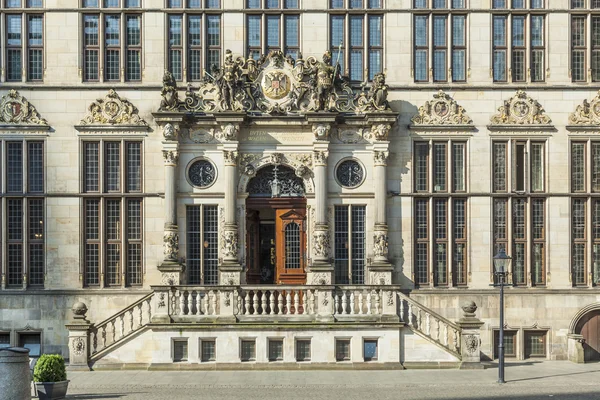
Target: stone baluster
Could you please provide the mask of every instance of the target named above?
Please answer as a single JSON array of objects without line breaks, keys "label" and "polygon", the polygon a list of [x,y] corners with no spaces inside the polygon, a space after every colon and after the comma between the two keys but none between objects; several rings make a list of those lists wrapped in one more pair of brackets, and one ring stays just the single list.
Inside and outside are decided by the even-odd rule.
[{"label": "stone baluster", "polygon": [[299,299],[299,295],[298,290],[295,290],[294,293],[294,314],[296,314],[296,315],[300,314],[299,309],[300,302]]},{"label": "stone baluster", "polygon": [[149,324],[152,320],[152,305],[151,307],[152,298],[148,298],[147,302],[146,300],[147,306],[147,314],[148,322]]},{"label": "stone baluster", "polygon": [[400,318],[401,322],[406,322],[406,319],[404,313],[405,310],[404,305],[404,301],[401,297],[399,300],[399,310]]},{"label": "stone baluster", "polygon": [[252,299],[253,311],[253,315],[258,315],[259,305],[258,292],[259,291],[255,290]]},{"label": "stone baluster", "polygon": [[361,290],[359,291],[358,306],[358,314],[361,315],[363,314],[363,302],[364,304],[363,291]]},{"label": "stone baluster", "polygon": [[201,293],[200,291],[196,291],[196,300],[195,298],[196,304],[196,314],[194,315],[201,315]]},{"label": "stone baluster", "polygon": [[350,313],[351,315],[355,315],[356,314],[355,305],[355,295],[354,290],[351,290],[350,293]]},{"label": "stone baluster", "polygon": [[180,290],[177,291],[179,298],[179,311],[178,315],[184,315],[185,311],[184,295],[184,291]]},{"label": "stone baluster", "polygon": [[339,314],[339,304],[340,302],[339,295],[340,297],[339,293],[341,292],[335,292],[334,295],[334,314]]},{"label": "stone baluster", "polygon": [[250,291],[247,291],[246,294],[244,302],[245,310],[245,315],[250,315]]},{"label": "stone baluster", "polygon": [[211,298],[212,314],[210,315],[217,315],[217,294],[216,292],[211,290],[210,293]]},{"label": "stone baluster", "polygon": [[372,295],[371,291],[368,291],[367,294],[367,313],[368,315],[372,314]]},{"label": "stone baluster", "polygon": [[412,303],[410,302],[408,302],[408,322],[409,326],[413,327],[413,318]]},{"label": "stone baluster", "polygon": [[430,336],[431,334],[431,328],[430,313],[427,313],[426,316],[425,332],[427,336]]},{"label": "stone baluster", "polygon": [[308,299],[309,291],[307,290],[303,290],[302,293],[302,315],[308,315]]},{"label": "stone baluster", "polygon": [[266,291],[262,291],[261,294],[261,306],[262,310],[261,311],[261,315],[265,315],[268,314],[267,307],[267,296]]},{"label": "stone baluster", "polygon": [[420,330],[422,330],[422,312],[421,308],[418,308],[417,313],[417,328]]},{"label": "stone baluster", "polygon": [[129,310],[130,324],[130,328],[129,333],[133,332],[134,328],[134,322],[135,316],[134,318],[134,313],[133,309],[131,309]]},{"label": "stone baluster", "polygon": [[289,291],[286,291],[286,307],[285,305],[286,310],[285,314],[287,315],[291,314],[291,306],[292,304],[291,291],[287,290]]},{"label": "stone baluster", "polygon": [[270,315],[274,315],[275,313],[275,291],[271,291],[269,300],[270,314]]},{"label": "stone baluster", "polygon": [[283,313],[283,296],[281,292],[279,291],[277,292],[278,300],[278,310],[277,314],[280,315],[284,314]]},{"label": "stone baluster", "polygon": [[342,314],[347,314],[347,299],[348,291],[343,291],[341,292],[342,300]]},{"label": "stone baluster", "polygon": [[380,298],[378,290],[374,291],[375,301],[375,314],[379,314],[380,312]]},{"label": "stone baluster", "polygon": [[115,325],[116,321],[114,319],[110,322],[111,324],[111,330],[112,342],[114,343],[116,340],[116,330]]}]

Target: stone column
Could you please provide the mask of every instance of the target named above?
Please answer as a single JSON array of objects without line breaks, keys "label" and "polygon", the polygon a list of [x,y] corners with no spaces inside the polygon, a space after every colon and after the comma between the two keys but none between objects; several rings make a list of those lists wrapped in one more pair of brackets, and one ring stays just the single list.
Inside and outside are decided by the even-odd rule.
[{"label": "stone column", "polygon": [[481,347],[480,329],[484,323],[475,316],[475,312],[477,309],[477,305],[472,300],[464,303],[461,307],[464,313],[463,317],[456,324],[461,327],[461,333],[460,337],[461,345],[461,356],[462,360],[460,368],[463,369],[483,369],[484,367],[481,363],[480,353]]},{"label": "stone column", "polygon": [[224,225],[221,229],[222,232],[220,253],[222,261],[219,267],[219,284],[224,285],[239,285],[242,281],[242,267],[239,262],[239,245],[238,222],[236,218],[237,186],[238,179],[237,172],[238,150],[238,144],[239,125],[230,123],[221,127],[221,131],[219,135],[220,139],[224,141],[223,148],[223,156],[224,162],[223,173],[225,198],[224,201]]},{"label": "stone column", "polygon": [[76,302],[72,308],[73,318],[71,322],[65,325],[69,332],[68,342],[69,352],[69,361],[68,370],[90,370],[88,363],[89,359],[89,330],[91,325],[89,321],[86,320],[87,306],[81,302]]},{"label": "stone column", "polygon": [[179,239],[177,221],[177,214],[176,191],[178,159],[179,155],[178,151],[177,128],[168,122],[163,129],[163,133],[165,140],[163,142],[163,154],[165,171],[164,174],[165,181],[164,218],[164,229],[163,242],[164,258],[163,263],[158,267],[162,274],[161,282],[171,285],[177,285],[181,283],[182,279],[183,267],[179,261]]},{"label": "stone column", "polygon": [[582,334],[567,334],[568,348],[568,360],[575,363],[585,363],[585,357],[583,345],[585,341]]},{"label": "stone column", "polygon": [[371,133],[374,140],[373,148],[374,170],[373,168],[374,186],[375,208],[375,215],[373,231],[373,260],[369,268],[369,283],[376,285],[388,285],[392,283],[392,271],[393,267],[388,258],[388,231],[386,207],[387,197],[387,179],[386,172],[388,156],[389,156],[388,149],[389,145],[388,138],[390,127],[387,123],[372,126]]},{"label": "stone column", "polygon": [[330,239],[329,228],[327,218],[327,203],[328,193],[327,176],[329,137],[331,126],[330,124],[313,124],[312,128],[315,138],[313,146],[313,162],[315,193],[315,219],[314,232],[312,232],[312,250],[311,254],[312,264],[307,274],[307,284],[331,284],[333,281],[333,269],[330,259]]}]

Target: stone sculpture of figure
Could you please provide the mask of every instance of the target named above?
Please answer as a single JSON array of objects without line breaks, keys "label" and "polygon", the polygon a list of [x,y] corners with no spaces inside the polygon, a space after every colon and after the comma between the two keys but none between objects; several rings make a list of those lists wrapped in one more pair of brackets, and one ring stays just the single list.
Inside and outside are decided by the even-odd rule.
[{"label": "stone sculpture of figure", "polygon": [[384,73],[377,73],[374,77],[373,82],[368,95],[371,101],[373,106],[377,109],[382,110],[388,108],[387,96],[388,94],[388,86],[386,83],[386,78]]},{"label": "stone sculpture of figure", "polygon": [[161,93],[162,98],[159,110],[173,110],[177,108],[179,102],[177,88],[175,80],[172,75],[170,71],[165,71],[163,78],[163,87]]},{"label": "stone sculpture of figure", "polygon": [[335,72],[336,68],[331,65],[332,58],[331,54],[328,50],[323,56],[322,61],[317,64],[316,69],[316,96],[317,110],[324,110],[329,107],[330,97],[334,89]]},{"label": "stone sculpture of figure", "polygon": [[224,63],[219,75],[217,78],[217,83],[220,91],[221,99],[223,100],[226,110],[234,110],[235,97],[238,90],[239,83],[242,73],[241,69],[238,64],[234,61],[232,52],[228,49],[226,52]]}]

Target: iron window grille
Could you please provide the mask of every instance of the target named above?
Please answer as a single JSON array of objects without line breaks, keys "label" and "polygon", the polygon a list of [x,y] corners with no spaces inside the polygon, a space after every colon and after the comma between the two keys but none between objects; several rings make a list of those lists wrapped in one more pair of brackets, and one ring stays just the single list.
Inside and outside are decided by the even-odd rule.
[{"label": "iron window grille", "polygon": [[311,339],[296,339],[296,361],[301,362],[311,361]]},{"label": "iron window grille", "polygon": [[240,358],[242,362],[256,361],[256,339],[242,339],[240,342]]},{"label": "iron window grille", "polygon": [[350,339],[336,339],[336,349],[335,347],[336,355],[336,361],[340,362],[343,361],[351,361],[351,350],[350,343],[351,343]]},{"label": "iron window grille", "polygon": [[283,345],[283,339],[268,339],[268,360],[272,362],[277,361],[283,361],[284,354]]},{"label": "iron window grille", "polygon": [[201,339],[200,342],[201,354],[200,356],[201,362],[212,362],[216,361],[216,339]]}]

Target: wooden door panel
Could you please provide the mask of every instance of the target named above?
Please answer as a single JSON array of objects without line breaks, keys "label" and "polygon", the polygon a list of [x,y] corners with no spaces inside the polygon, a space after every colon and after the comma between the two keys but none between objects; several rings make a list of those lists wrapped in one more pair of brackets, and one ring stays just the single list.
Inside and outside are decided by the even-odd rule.
[{"label": "wooden door panel", "polygon": [[581,333],[585,341],[583,346],[584,348],[584,357],[585,361],[596,361],[600,360],[600,312],[596,312],[589,316],[588,316],[582,326]]},{"label": "wooden door panel", "polygon": [[295,209],[276,209],[276,253],[277,257],[276,276],[276,283],[281,284],[304,284],[306,280],[305,266],[306,254],[305,209]]}]

